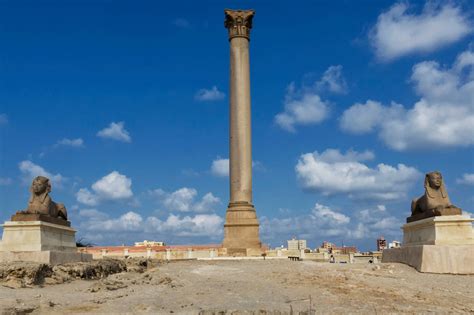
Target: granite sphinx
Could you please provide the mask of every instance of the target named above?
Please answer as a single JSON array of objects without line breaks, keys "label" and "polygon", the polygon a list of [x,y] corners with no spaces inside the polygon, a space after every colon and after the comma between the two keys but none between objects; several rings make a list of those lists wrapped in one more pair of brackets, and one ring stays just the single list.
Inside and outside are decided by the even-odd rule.
[{"label": "granite sphinx", "polygon": [[441,173],[437,171],[434,171],[426,174],[424,183],[425,193],[421,196],[413,200],[411,206],[411,216],[407,218],[407,222],[411,222],[435,216],[454,215],[461,215],[463,210],[451,204]]},{"label": "granite sphinx", "polygon": [[45,221],[58,224],[69,225],[67,214],[67,210],[63,203],[55,203],[49,195],[51,191],[51,183],[49,179],[43,176],[38,176],[33,179],[30,189],[31,195],[28,204],[27,209],[18,212],[12,217],[12,221],[29,221],[36,220]]}]

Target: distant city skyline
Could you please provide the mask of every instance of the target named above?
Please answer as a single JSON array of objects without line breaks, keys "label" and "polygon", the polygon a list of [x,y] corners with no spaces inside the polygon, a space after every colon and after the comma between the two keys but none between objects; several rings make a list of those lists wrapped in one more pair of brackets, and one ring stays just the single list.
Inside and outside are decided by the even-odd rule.
[{"label": "distant city skyline", "polygon": [[474,211],[474,31],[473,3],[461,1],[442,3],[415,1],[265,3],[261,2],[211,2],[182,4],[143,2],[138,5],[123,1],[86,3],[57,1],[37,3],[5,1],[0,4],[2,50],[0,54],[0,222],[27,205],[31,179],[40,174],[52,179],[54,200],[65,204],[78,238],[97,245],[130,245],[145,239],[174,244],[208,244],[221,242],[229,192],[228,174],[229,152],[229,49],[227,31],[224,26],[224,8],[256,9],[250,44],[250,75],[252,106],[253,196],[260,223],[261,241],[274,247],[284,244],[293,237],[306,240],[309,248],[315,248],[325,241],[356,246],[362,251],[376,248],[376,239],[383,235],[388,242],[401,239],[401,226],[410,212],[410,200],[423,194],[423,177],[426,172],[437,170],[442,172],[452,203],[468,212]]}]

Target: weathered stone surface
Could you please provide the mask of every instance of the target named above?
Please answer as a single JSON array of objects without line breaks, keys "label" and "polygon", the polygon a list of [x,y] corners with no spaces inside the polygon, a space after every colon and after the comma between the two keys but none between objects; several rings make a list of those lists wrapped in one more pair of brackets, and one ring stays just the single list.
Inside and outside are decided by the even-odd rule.
[{"label": "weathered stone surface", "polygon": [[69,263],[74,262],[87,262],[92,261],[92,255],[83,253],[76,252],[54,251],[29,251],[21,252],[9,251],[0,252],[0,262],[16,262],[20,261],[25,262],[32,262],[48,264],[53,265]]},{"label": "weathered stone surface", "polygon": [[474,274],[474,245],[415,245],[397,248],[383,250],[383,255],[382,262],[386,263],[395,262],[403,263],[411,266],[422,272],[448,274]]},{"label": "weathered stone surface", "polygon": [[407,218],[407,222],[412,222],[434,216],[455,215],[462,215],[462,210],[451,204],[450,200],[447,193],[441,173],[437,171],[426,173],[424,186],[425,188],[425,195],[413,200],[411,206],[411,216]]},{"label": "weathered stone surface", "polygon": [[105,259],[97,261],[89,262],[69,263],[61,265],[53,266],[49,264],[30,262],[15,261],[15,263],[0,263],[0,283],[5,286],[17,288],[22,287],[29,287],[37,285],[62,283],[71,281],[76,279],[93,280],[106,278],[110,275],[127,271],[127,267],[124,261],[111,259]]},{"label": "weathered stone surface", "polygon": [[259,234],[259,224],[252,201],[252,156],[251,133],[251,108],[249,58],[249,36],[252,25],[252,19],[255,12],[251,10],[225,10],[225,26],[228,30],[230,43],[230,163],[230,200],[226,215],[226,219],[224,227],[224,234],[223,247],[228,249],[228,253],[236,254],[246,252],[247,248],[259,249],[261,245]]},{"label": "weathered stone surface", "polygon": [[16,214],[11,216],[11,221],[42,221],[55,224],[62,225],[70,227],[71,225],[70,221],[65,220],[61,218],[57,218],[49,216],[50,215],[40,214],[22,213],[18,213]]},{"label": "weathered stone surface", "polygon": [[404,236],[404,241],[401,248],[387,249],[383,251],[383,255],[382,262],[398,262],[407,264],[415,268],[421,272],[454,274],[474,274],[474,237],[472,225],[473,220],[469,216],[453,215],[451,216],[436,216],[408,223],[403,226]]},{"label": "weathered stone surface", "polygon": [[50,223],[42,221],[7,221],[3,226],[3,234],[2,241],[0,245],[0,251],[12,251],[16,252],[25,251],[56,251],[77,252],[75,237],[75,230],[70,227]]},{"label": "weathered stone surface", "polygon": [[474,237],[472,225],[473,219],[468,216],[452,215],[454,216],[437,216],[424,219],[405,224],[402,228],[404,236],[403,242],[403,246],[422,245],[474,245]]},{"label": "weathered stone surface", "polygon": [[27,210],[17,212],[17,214],[41,214],[45,216],[49,216],[53,218],[59,218],[63,219],[67,221],[67,211],[63,203],[55,203],[49,195],[52,187],[49,179],[43,176],[38,176],[34,178],[32,184],[30,188],[31,196],[29,200]]}]

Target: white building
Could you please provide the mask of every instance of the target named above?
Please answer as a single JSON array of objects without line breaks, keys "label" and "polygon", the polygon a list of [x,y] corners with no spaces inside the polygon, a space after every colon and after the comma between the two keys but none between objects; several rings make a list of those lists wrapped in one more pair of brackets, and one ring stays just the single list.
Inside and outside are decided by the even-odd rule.
[{"label": "white building", "polygon": [[163,242],[151,241],[145,240],[142,242],[135,242],[135,245],[133,246],[165,246],[165,243]]},{"label": "white building", "polygon": [[395,241],[393,241],[388,244],[388,248],[400,248],[401,246],[401,242],[399,241],[393,240]]},{"label": "white building", "polygon": [[289,240],[287,241],[288,245],[288,250],[304,250],[308,247],[307,246],[306,240],[297,240],[294,238],[291,240]]}]

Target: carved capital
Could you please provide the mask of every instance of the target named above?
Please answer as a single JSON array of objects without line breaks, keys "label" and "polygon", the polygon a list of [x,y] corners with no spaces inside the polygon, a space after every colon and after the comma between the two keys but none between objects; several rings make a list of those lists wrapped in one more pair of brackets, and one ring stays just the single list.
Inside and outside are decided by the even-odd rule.
[{"label": "carved capital", "polygon": [[231,10],[227,9],[224,10],[225,14],[225,20],[224,25],[228,30],[229,40],[235,37],[244,37],[250,40],[250,31],[252,27],[252,21],[255,11],[253,10]]}]

